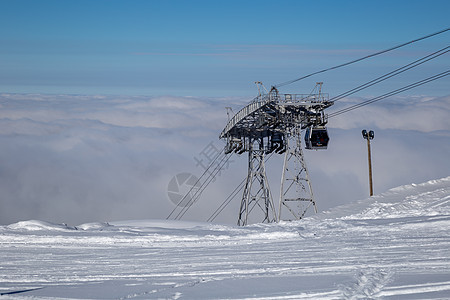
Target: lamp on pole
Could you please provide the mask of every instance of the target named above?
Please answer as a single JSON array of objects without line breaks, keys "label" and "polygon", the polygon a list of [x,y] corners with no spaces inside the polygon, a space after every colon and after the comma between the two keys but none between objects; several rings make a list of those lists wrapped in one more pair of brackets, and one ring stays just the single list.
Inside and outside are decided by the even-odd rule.
[{"label": "lamp on pole", "polygon": [[370,192],[370,196],[373,196],[373,190],[372,173],[371,156],[370,139],[371,141],[374,137],[374,131],[370,130],[368,133],[367,130],[362,130],[362,132],[363,138],[367,140],[368,154],[369,175],[369,182]]}]

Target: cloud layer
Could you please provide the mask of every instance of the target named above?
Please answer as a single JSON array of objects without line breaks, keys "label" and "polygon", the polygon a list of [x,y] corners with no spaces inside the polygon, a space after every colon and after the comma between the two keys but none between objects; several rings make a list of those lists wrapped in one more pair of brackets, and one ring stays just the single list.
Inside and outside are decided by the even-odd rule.
[{"label": "cloud layer", "polygon": [[[154,97],[135,97],[17,94],[0,94],[0,101],[0,215],[0,224],[7,224],[28,219],[38,219],[75,225],[86,222],[126,219],[165,218],[175,206],[167,198],[167,184],[177,173],[188,172],[200,177],[204,170],[194,158],[200,158],[203,150],[211,144],[218,149],[223,145],[217,138],[227,120],[225,107],[233,107],[235,112],[250,99],[234,98]],[[450,126],[448,117],[450,110],[450,97],[429,97],[419,96],[389,99],[331,119],[329,123],[331,142],[328,150],[305,152],[319,209],[324,209],[367,196],[367,149],[360,132],[362,128],[375,130],[373,149],[375,193],[398,185],[447,176],[450,164],[447,157],[450,150]],[[206,220],[245,176],[246,168],[246,155],[233,157],[229,167],[208,189],[187,215],[187,219]],[[216,221],[235,224],[239,202],[236,198]],[[275,192],[280,173],[279,158],[274,158],[268,175]],[[361,99],[341,99],[341,108]]]},{"label": "cloud layer", "polygon": [[[431,132],[441,130],[448,130],[450,127],[450,96],[438,97],[415,96],[401,97],[391,97],[375,105],[369,105],[333,118],[330,123],[332,127],[344,129],[357,128],[364,126],[374,126],[381,129],[416,130],[422,132]],[[334,111],[344,108],[353,104],[362,102],[364,99],[355,98],[353,99],[345,99],[338,101],[332,109]]]}]

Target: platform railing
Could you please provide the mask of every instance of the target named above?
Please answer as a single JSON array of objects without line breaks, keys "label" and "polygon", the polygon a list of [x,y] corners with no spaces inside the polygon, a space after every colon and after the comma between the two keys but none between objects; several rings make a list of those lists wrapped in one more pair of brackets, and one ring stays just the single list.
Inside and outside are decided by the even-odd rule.
[{"label": "platform railing", "polygon": [[237,124],[248,116],[267,104],[271,102],[294,105],[302,104],[304,105],[322,103],[328,100],[329,98],[328,94],[289,94],[270,93],[266,94],[260,95],[255,98],[247,105],[237,112],[229,121],[220,135],[220,138],[224,138],[227,133]]}]

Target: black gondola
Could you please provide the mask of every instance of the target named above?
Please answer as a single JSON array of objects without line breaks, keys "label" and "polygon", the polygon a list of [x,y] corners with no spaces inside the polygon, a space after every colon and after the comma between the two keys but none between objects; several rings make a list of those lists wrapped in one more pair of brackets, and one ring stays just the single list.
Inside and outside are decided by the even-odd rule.
[{"label": "black gondola", "polygon": [[327,149],[329,138],[327,130],[328,129],[324,126],[316,126],[312,127],[308,127],[306,130],[305,137],[306,149]]}]

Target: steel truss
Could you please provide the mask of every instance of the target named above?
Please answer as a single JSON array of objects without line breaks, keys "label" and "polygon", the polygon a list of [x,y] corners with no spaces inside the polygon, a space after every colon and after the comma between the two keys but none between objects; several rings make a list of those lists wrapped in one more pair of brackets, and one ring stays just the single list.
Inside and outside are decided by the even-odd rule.
[{"label": "steel truss", "polygon": [[[243,226],[249,224],[249,214],[256,208],[261,210],[263,215],[262,222],[277,222],[277,216],[274,204],[266,174],[265,161],[265,153],[262,141],[258,142],[256,141],[252,141],[249,146],[248,155],[248,174],[241,202],[238,223],[239,226]],[[251,214],[256,215],[256,211]],[[257,144],[257,149],[255,148],[255,144]]]},{"label": "steel truss", "polygon": [[281,180],[279,204],[278,216],[278,220],[298,220],[304,217],[310,207],[313,206],[314,212],[317,213],[317,209],[306,164],[303,158],[303,153],[301,145],[301,130],[297,127],[291,135],[287,133],[285,137],[286,145],[286,151],[284,157]]}]

